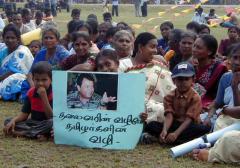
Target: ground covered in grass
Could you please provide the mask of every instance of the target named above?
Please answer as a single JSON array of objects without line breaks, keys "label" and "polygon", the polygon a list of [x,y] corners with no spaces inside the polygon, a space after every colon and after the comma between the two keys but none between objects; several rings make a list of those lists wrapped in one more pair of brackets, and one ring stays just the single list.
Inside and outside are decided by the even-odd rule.
[{"label": "ground covered in grass", "polygon": [[[234,165],[225,165],[205,163],[195,161],[188,157],[181,157],[177,159],[172,159],[169,155],[169,148],[165,147],[161,147],[157,144],[149,145],[138,145],[135,150],[125,151],[104,150],[96,149],[83,149],[78,147],[59,145],[55,145],[52,141],[42,142],[35,140],[30,140],[23,138],[19,138],[5,137],[1,131],[0,134],[0,168],[13,168],[18,167],[18,168],[26,166],[30,168],[40,167],[45,168],[59,168],[66,167],[70,168],[79,167],[143,167],[176,168],[189,168],[193,167],[198,168],[226,168],[237,167]],[[0,124],[3,123],[5,118],[16,115],[21,109],[21,105],[15,102],[4,102],[0,101]],[[3,128],[3,124],[0,125],[0,130]]]},{"label": "ground covered in grass", "polygon": [[[129,151],[117,151],[93,149],[81,149],[80,147],[76,147],[57,145],[50,141],[48,142],[41,142],[34,140],[30,140],[23,138],[19,138],[5,137],[0,130],[0,168],[23,167],[25,166],[30,167],[56,168],[67,167],[71,168],[78,167],[148,167],[171,168],[188,168],[192,167],[199,168],[207,168],[218,167],[216,168],[237,167],[233,165],[216,165],[194,161],[188,157],[183,157],[176,159],[172,159],[169,155],[169,148],[161,147],[157,144],[151,145],[138,145],[136,149]],[[120,6],[120,15],[118,18],[114,18],[114,21],[124,21],[131,25],[134,24],[140,24],[144,23],[140,28],[136,29],[136,33],[144,31],[150,31],[157,25],[158,25],[165,20],[172,20],[176,28],[184,28],[187,22],[191,20],[192,13],[186,14],[176,17],[172,14],[178,13],[191,7],[178,7],[171,11],[169,6],[161,7],[149,7],[149,16],[146,18],[136,18],[134,15],[134,6]],[[15,102],[0,102],[0,129],[2,131],[4,119],[15,116],[21,109],[21,105]],[[100,22],[102,21],[102,5],[95,6],[93,5],[85,6],[87,5],[78,5],[82,10],[81,17],[84,21],[88,14],[93,13],[97,15]],[[70,19],[70,13],[63,12],[58,14],[58,17],[54,19],[58,24],[58,29],[63,36],[67,32],[66,27],[67,23]],[[218,27],[216,28],[212,28],[212,34],[216,36],[219,40],[226,36],[226,30]],[[168,10],[167,14],[163,15],[162,18],[154,19],[152,21],[144,22],[149,19],[158,17],[158,12],[166,11]],[[217,6],[216,11],[219,16],[224,15],[224,8]],[[158,36],[160,35],[159,29],[157,28],[154,33]],[[211,7],[206,7],[204,11],[208,12]]]}]

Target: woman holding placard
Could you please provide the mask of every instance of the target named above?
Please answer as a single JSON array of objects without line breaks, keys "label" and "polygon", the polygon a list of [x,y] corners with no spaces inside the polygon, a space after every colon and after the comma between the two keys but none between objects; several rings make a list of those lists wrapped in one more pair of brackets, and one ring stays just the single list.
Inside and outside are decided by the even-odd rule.
[{"label": "woman holding placard", "polygon": [[164,122],[164,118],[163,97],[168,94],[171,90],[175,88],[175,87],[171,78],[171,73],[166,66],[163,61],[158,61],[154,60],[155,56],[157,53],[157,39],[152,33],[145,32],[138,35],[135,41],[134,45],[134,49],[132,57],[120,60],[120,68],[118,68],[127,72],[141,73],[145,73],[146,77],[146,81],[145,98],[146,113],[144,113],[145,119],[146,117],[146,122],[155,121]]}]

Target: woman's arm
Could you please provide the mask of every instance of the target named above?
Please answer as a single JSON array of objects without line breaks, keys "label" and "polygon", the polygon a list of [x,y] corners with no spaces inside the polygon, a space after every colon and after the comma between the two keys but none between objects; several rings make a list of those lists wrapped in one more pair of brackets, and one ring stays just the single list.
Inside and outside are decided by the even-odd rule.
[{"label": "woman's arm", "polygon": [[10,71],[0,76],[0,81],[2,81],[6,79],[8,77],[14,73]]}]

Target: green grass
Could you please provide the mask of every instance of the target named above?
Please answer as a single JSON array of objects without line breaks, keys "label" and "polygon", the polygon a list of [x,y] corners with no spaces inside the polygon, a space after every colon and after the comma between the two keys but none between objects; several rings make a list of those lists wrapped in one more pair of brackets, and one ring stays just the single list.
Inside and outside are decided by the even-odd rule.
[{"label": "green grass", "polygon": [[[56,167],[56,168],[67,167],[71,168],[78,167],[143,167],[176,168],[188,168],[192,167],[199,168],[210,168],[215,167],[220,168],[237,167],[233,165],[215,165],[208,163],[203,163],[195,161],[187,157],[181,157],[177,159],[172,159],[169,155],[169,148],[159,146],[158,144],[150,145],[138,145],[136,149],[129,151],[120,151],[89,149],[82,149],[79,147],[56,145],[52,142],[40,142],[23,138],[19,138],[5,137],[2,132],[0,131],[0,168],[7,168],[28,166],[32,168],[39,167],[47,168]],[[158,25],[164,20],[172,20],[176,28],[184,28],[185,24],[191,19],[192,14],[184,15],[186,16],[174,18],[172,14],[186,9],[186,7],[182,8],[178,8],[163,16],[164,18],[149,22],[135,32],[147,31],[151,29],[156,25]],[[21,105],[15,102],[0,102],[0,123],[3,123],[6,118],[15,116],[21,111]],[[133,6],[129,7],[129,6],[120,7],[120,18],[114,18],[114,21],[125,21],[130,24],[141,24],[143,18],[138,18],[134,17],[134,10]],[[100,21],[102,20],[102,6],[81,6],[82,11],[81,18],[85,19],[89,13],[96,13]],[[66,32],[66,25],[70,18],[70,13],[61,12],[55,20],[58,24],[58,28],[63,36]],[[213,28],[212,31],[215,36],[219,39],[223,38],[226,34],[226,30],[219,28]],[[149,15],[147,19],[153,17],[157,17],[157,13],[164,10],[164,8],[156,7],[151,7],[149,10]],[[222,15],[224,11],[223,8],[217,8],[217,14]],[[159,32],[157,28],[156,35],[159,36]],[[1,131],[4,124],[1,124],[0,129]],[[208,11],[209,7],[205,10]]]},{"label": "green grass", "polygon": [[[173,10],[169,9],[171,8],[166,6],[165,7],[153,6],[148,7],[148,11],[149,13],[148,17],[144,18],[140,17],[135,17],[134,8],[134,6],[129,6],[123,5],[125,6],[120,6],[119,13],[120,17],[113,17],[114,22],[124,21],[128,23],[130,25],[135,24],[139,24],[144,25],[139,29],[135,29],[136,33],[137,34],[144,31],[151,31],[154,27],[155,26],[160,25],[163,21],[167,20],[171,20],[174,24],[175,27],[178,28],[185,29],[185,25],[189,22],[190,22],[193,15],[193,11],[187,14],[182,13],[182,15],[177,17],[174,16],[174,13],[181,13],[183,10],[191,8],[190,6],[188,7],[180,7],[176,8]],[[96,6],[90,5],[89,6],[85,5],[80,5],[81,11],[82,9],[81,15],[81,19],[85,20],[88,14],[93,13],[97,15],[98,17],[99,22],[103,22],[102,17],[103,10],[101,5]],[[66,25],[69,20],[70,22],[71,16],[70,18],[70,13],[65,13],[65,10],[64,13],[59,13],[57,18],[54,20],[58,23],[59,27],[58,28],[62,35],[66,34]],[[211,33],[219,40],[227,36],[227,30],[223,28],[219,27],[215,27],[217,28],[211,28]],[[142,24],[144,20],[149,20],[147,19],[159,17],[158,13],[163,11],[168,11],[163,15],[161,16],[162,18],[155,19],[149,22]],[[220,16],[224,16],[225,12],[223,7],[218,7],[217,9],[216,7],[216,13]],[[154,33],[158,38],[160,36],[160,32],[158,27]],[[210,7],[203,8],[206,13],[210,12],[209,11]]]}]

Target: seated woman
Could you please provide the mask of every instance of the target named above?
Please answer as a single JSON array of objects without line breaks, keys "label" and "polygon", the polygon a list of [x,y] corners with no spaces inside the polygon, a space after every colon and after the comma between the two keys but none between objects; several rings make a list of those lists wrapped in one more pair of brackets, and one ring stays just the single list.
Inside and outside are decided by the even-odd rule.
[{"label": "seated woman", "polygon": [[[217,88],[219,81],[221,77],[227,70],[226,66],[221,62],[216,60],[215,57],[218,46],[217,40],[212,36],[210,35],[200,35],[196,40],[193,46],[192,52],[193,58],[197,60],[198,65],[196,65],[196,79],[195,83],[199,84],[199,85],[204,87],[205,91],[202,92],[205,92],[202,97],[202,101],[203,109],[206,110],[208,109],[210,104],[212,103],[216,96]],[[200,94],[201,96],[203,94],[201,92]]]},{"label": "seated woman", "polygon": [[220,56],[224,56],[226,57],[227,55],[228,47],[233,44],[240,42],[240,30],[237,26],[233,26],[233,27],[228,28],[228,38],[226,39],[222,39],[219,46],[218,53]]},{"label": "seated woman", "polygon": [[67,70],[78,71],[84,70],[93,71],[95,68],[94,63],[95,65],[95,56],[89,52],[89,50],[91,46],[91,42],[89,34],[86,32],[76,32],[72,34],[72,37],[73,47],[76,53],[70,56],[65,59],[59,64],[59,68],[63,70]]},{"label": "seated woman", "polygon": [[[221,114],[216,122],[214,131],[224,128],[234,123],[239,123],[240,119],[240,112],[239,114],[240,106],[240,94],[239,90],[240,80],[240,43],[235,44],[231,51],[231,56],[232,72],[225,73],[220,80],[216,99],[215,99],[213,107],[209,113],[209,118],[211,118],[217,108],[222,108]],[[213,162],[236,163],[240,163],[240,153],[239,155],[240,147],[239,142],[240,135],[240,131],[231,131],[224,134],[214,145],[210,150],[202,149],[201,150],[197,149],[193,150],[193,155],[195,159],[204,161]],[[211,122],[208,120],[207,123]]]},{"label": "seated woman", "polygon": [[234,13],[231,12],[227,14],[227,17],[230,17],[228,19],[224,19],[222,23],[220,23],[220,26],[227,28],[229,28],[235,26],[239,26],[239,21],[237,15]]},{"label": "seated woman", "polygon": [[[62,61],[70,55],[69,51],[66,50],[63,46],[59,45],[60,34],[56,28],[52,27],[47,27],[42,33],[42,42],[44,47],[39,51],[34,59],[33,64],[33,65],[41,61],[47,61],[51,64],[53,69],[57,68]],[[32,78],[31,72],[28,74],[27,81],[24,81],[22,88],[21,99],[24,99],[26,96],[27,91],[31,88],[29,87],[33,87],[34,85]]]},{"label": "seated woman", "polygon": [[163,97],[168,94],[171,90],[175,88],[171,77],[171,73],[166,66],[161,62],[154,61],[154,57],[157,53],[157,38],[153,34],[145,32],[138,35],[135,41],[134,46],[133,56],[130,58],[120,59],[120,65],[119,69],[126,72],[141,73],[145,73],[147,78],[145,92],[145,103],[147,116],[146,118],[146,122],[155,121],[164,122],[164,118]]},{"label": "seated woman", "polygon": [[33,57],[29,49],[21,44],[21,34],[19,30],[15,25],[11,24],[8,24],[3,30],[3,39],[6,45],[6,47],[0,50],[0,95],[3,100],[16,100],[17,98],[17,94],[21,91],[21,87],[22,83],[26,78],[26,75],[29,71],[33,62]]},{"label": "seated woman", "polygon": [[[86,22],[84,22],[80,21],[76,26],[74,32],[71,33],[71,36],[73,36],[72,33],[81,31],[86,32],[89,34],[90,38],[91,45],[89,49],[90,54],[91,53],[95,53],[95,54],[99,52],[99,50],[97,46],[93,41],[94,40],[93,35],[93,30],[91,26]],[[70,53],[73,54],[77,53],[76,52],[74,49],[73,45],[71,49],[70,48]]]},{"label": "seated woman", "polygon": [[113,46],[117,54],[118,58],[118,59],[127,58],[125,57],[130,57],[132,53],[133,49],[133,43],[134,39],[133,35],[130,31],[126,30],[121,30],[117,32],[116,32],[113,37]]}]

